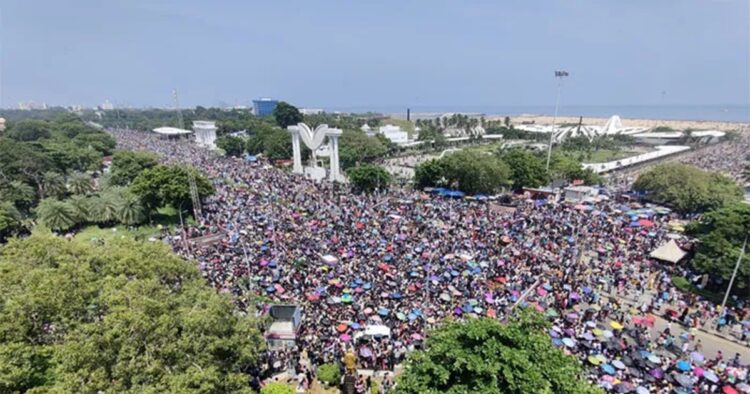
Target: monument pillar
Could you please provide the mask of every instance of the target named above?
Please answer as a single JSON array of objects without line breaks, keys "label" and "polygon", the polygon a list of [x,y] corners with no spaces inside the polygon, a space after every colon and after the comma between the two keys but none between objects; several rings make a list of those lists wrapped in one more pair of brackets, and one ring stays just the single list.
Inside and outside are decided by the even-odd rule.
[{"label": "monument pillar", "polygon": [[338,138],[342,135],[342,131],[339,129],[335,129],[331,128],[326,130],[326,136],[328,136],[330,143],[330,172],[329,177],[331,181],[341,181],[342,179],[340,172],[339,154],[338,143]]},{"label": "monument pillar", "polygon": [[300,138],[300,131],[298,126],[288,126],[288,131],[292,134],[293,156],[293,173],[299,174],[303,174],[303,169],[301,157]]}]

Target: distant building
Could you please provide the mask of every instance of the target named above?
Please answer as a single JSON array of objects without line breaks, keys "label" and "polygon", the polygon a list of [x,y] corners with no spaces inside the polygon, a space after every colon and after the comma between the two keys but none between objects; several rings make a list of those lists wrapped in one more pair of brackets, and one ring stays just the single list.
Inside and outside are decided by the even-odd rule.
[{"label": "distant building", "polygon": [[6,122],[5,118],[0,117],[0,132],[4,131],[6,128]]},{"label": "distant building", "polygon": [[261,98],[257,100],[253,100],[253,111],[255,115],[261,117],[273,115],[272,114],[279,102],[276,100],[269,98]]},{"label": "distant building", "polygon": [[300,111],[300,113],[304,115],[316,115],[320,114],[324,112],[323,109],[313,108],[302,108],[298,110]]},{"label": "distant building", "polygon": [[396,144],[403,144],[408,142],[408,132],[402,131],[400,127],[388,124],[384,126],[379,127],[378,133],[382,134],[388,139],[392,142]]},{"label": "distant building", "polygon": [[99,109],[104,110],[112,110],[114,109],[114,105],[108,100],[105,100],[105,102],[99,106]]}]

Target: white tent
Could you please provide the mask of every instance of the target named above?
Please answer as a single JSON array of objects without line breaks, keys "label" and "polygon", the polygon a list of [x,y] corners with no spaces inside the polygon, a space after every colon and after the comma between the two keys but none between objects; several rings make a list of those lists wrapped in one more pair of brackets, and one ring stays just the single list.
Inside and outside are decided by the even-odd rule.
[{"label": "white tent", "polygon": [[191,134],[194,131],[170,127],[160,127],[158,128],[153,129],[153,133],[154,132],[158,134],[168,136]]},{"label": "white tent", "polygon": [[687,253],[678,246],[674,239],[662,245],[653,251],[651,252],[650,256],[655,259],[664,261],[672,263],[676,263],[680,261]]}]

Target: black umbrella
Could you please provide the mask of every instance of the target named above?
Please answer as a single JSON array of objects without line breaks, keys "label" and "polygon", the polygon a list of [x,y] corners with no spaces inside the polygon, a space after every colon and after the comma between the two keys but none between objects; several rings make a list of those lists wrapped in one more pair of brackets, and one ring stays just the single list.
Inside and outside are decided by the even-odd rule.
[{"label": "black umbrella", "polygon": [[622,357],[622,362],[627,366],[633,366],[634,364],[634,363],[633,359],[629,356],[626,355]]}]

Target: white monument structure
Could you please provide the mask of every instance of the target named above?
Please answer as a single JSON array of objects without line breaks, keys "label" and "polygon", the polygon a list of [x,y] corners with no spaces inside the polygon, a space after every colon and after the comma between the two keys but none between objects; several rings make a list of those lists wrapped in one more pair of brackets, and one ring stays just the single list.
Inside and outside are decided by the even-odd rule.
[{"label": "white monument structure", "polygon": [[193,121],[193,128],[195,136],[196,142],[200,145],[205,147],[214,148],[216,147],[215,143],[216,139],[216,132],[217,128],[214,121]]},{"label": "white monument structure", "polygon": [[[316,152],[320,149],[326,136],[329,138],[329,145],[328,149],[330,162],[329,179],[332,181],[344,181],[343,177],[340,172],[338,139],[342,134],[341,129],[330,128],[325,124],[319,125],[313,130],[307,125],[303,123],[298,123],[297,125],[286,127],[292,136],[293,152],[293,172],[300,174],[308,173],[314,176],[322,170],[317,165],[317,159]],[[300,138],[312,152],[312,167],[303,168],[302,164],[301,155]]]}]

